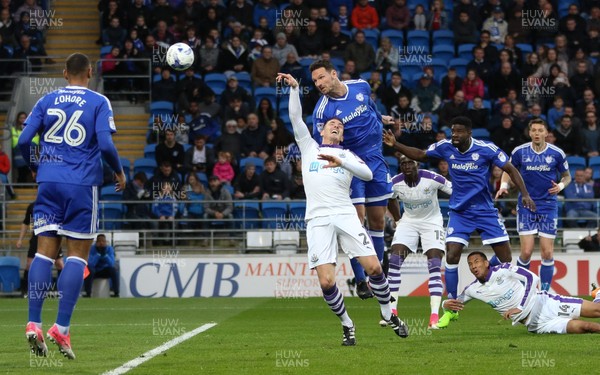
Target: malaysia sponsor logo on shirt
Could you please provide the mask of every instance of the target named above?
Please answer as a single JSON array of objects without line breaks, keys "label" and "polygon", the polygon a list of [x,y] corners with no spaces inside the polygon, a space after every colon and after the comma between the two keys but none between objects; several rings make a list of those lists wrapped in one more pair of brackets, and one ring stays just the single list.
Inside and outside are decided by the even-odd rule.
[{"label": "malaysia sponsor logo on shirt", "polygon": [[553,170],[547,165],[539,165],[535,166],[529,165],[524,168],[528,171],[532,171],[545,172]]},{"label": "malaysia sponsor logo on shirt", "polygon": [[358,106],[352,113],[342,118],[342,122],[345,124],[355,118],[360,116],[362,113],[367,111],[368,109],[366,105],[362,104],[363,105]]},{"label": "malaysia sponsor logo on shirt", "polygon": [[475,170],[479,169],[479,166],[475,163],[469,162],[471,163],[458,164],[460,163],[452,163],[451,166],[452,169],[468,171],[469,170]]}]

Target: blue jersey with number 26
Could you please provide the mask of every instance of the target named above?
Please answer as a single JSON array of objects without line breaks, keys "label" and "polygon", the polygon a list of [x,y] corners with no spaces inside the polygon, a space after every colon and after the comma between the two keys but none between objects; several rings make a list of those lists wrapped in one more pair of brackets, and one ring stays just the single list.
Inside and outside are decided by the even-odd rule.
[{"label": "blue jersey with number 26", "polygon": [[34,128],[40,136],[40,147],[38,157],[32,152],[31,158],[36,157],[39,163],[37,174],[37,182],[55,182],[89,186],[98,186],[102,184],[103,179],[101,155],[96,134],[104,131],[114,133],[116,132],[113,116],[112,108],[108,99],[101,94],[80,86],[68,86],[47,94],[36,103],[25,122],[25,126]]}]

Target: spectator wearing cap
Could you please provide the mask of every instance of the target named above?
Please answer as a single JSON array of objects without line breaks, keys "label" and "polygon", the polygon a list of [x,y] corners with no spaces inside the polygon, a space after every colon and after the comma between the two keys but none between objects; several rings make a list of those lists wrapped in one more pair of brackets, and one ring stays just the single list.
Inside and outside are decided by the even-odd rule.
[{"label": "spectator wearing cap", "polygon": [[213,149],[206,147],[206,136],[199,135],[194,138],[194,147],[189,148],[185,153],[184,158],[184,169],[186,173],[204,173],[208,174],[212,169],[215,162],[215,155]]},{"label": "spectator wearing cap", "polygon": [[254,163],[248,162],[245,166],[243,173],[238,174],[234,182],[234,199],[260,199],[262,195],[260,185],[260,177],[256,173],[256,167]]},{"label": "spectator wearing cap", "polygon": [[432,76],[426,73],[424,73],[421,77],[413,93],[411,104],[412,109],[417,113],[432,113],[437,111],[441,104],[441,90],[432,83]]},{"label": "spectator wearing cap", "polygon": [[275,157],[268,157],[265,161],[263,173],[260,175],[261,181],[262,199],[267,200],[271,199],[276,200],[281,200],[289,198],[290,186],[290,181],[287,175],[277,167],[277,163]]},{"label": "spectator wearing cap", "polygon": [[351,43],[351,38],[347,35],[341,32],[341,27],[339,21],[333,21],[331,24],[329,35],[325,38],[324,43],[324,48],[329,51],[332,57],[343,57],[345,52],[346,47]]},{"label": "spectator wearing cap", "polygon": [[286,64],[288,54],[293,53],[298,59],[298,53],[295,46],[287,42],[287,38],[285,33],[278,33],[276,36],[276,42],[272,49],[273,57],[278,61],[280,65]]},{"label": "spectator wearing cap", "polygon": [[204,218],[211,220],[225,220],[225,228],[232,228],[233,206],[232,197],[229,191],[224,186],[217,176],[212,175],[209,179],[209,188],[206,192],[204,207]]},{"label": "spectator wearing cap", "polygon": [[375,51],[370,43],[366,41],[365,33],[359,30],[355,35],[354,42],[351,43],[346,47],[344,61],[352,60],[356,62],[356,68],[359,73],[365,72],[371,68],[375,61]]},{"label": "spectator wearing cap", "polygon": [[221,136],[215,141],[214,148],[215,152],[226,151],[230,153],[233,157],[233,160],[238,160],[241,156],[242,138],[241,134],[237,130],[237,120],[228,120],[225,124],[225,129]]},{"label": "spectator wearing cap", "polygon": [[255,107],[255,103],[253,98],[246,89],[242,88],[239,84],[238,78],[233,74],[228,77],[227,81],[227,85],[225,89],[221,94],[220,104],[224,109],[228,105],[232,97],[237,97],[241,98],[242,102],[246,104],[250,110]]},{"label": "spectator wearing cap", "polygon": [[497,6],[493,11],[492,16],[486,19],[483,24],[482,29],[490,32],[490,42],[495,43],[504,44],[504,38],[506,37],[508,24],[504,19],[504,13],[501,7]]},{"label": "spectator wearing cap", "polygon": [[275,79],[280,67],[278,61],[273,56],[272,49],[269,45],[262,48],[262,56],[252,64],[251,75],[253,83],[255,87],[264,87],[275,86]]}]

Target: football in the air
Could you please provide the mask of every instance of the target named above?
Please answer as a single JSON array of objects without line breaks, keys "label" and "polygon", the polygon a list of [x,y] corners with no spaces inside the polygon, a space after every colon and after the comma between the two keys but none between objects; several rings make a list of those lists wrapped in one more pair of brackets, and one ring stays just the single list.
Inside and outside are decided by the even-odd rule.
[{"label": "football in the air", "polygon": [[192,65],[194,61],[194,53],[191,47],[184,43],[175,43],[169,47],[166,56],[166,60],[169,66],[174,69],[179,71],[188,69]]}]

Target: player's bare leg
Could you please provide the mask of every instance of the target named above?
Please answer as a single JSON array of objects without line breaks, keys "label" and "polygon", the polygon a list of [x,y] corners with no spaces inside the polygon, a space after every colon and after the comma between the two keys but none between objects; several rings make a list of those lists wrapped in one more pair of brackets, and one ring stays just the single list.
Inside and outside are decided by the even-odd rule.
[{"label": "player's bare leg", "polygon": [[59,250],[61,241],[61,237],[51,237],[40,234],[38,237],[38,250],[31,264],[28,279],[28,297],[29,321],[26,327],[26,335],[31,351],[38,355],[47,355],[47,347],[44,341],[41,316],[43,304],[47,293],[51,288],[52,280],[52,267]]},{"label": "player's bare leg", "polygon": [[428,265],[429,279],[428,286],[430,297],[430,304],[431,310],[430,315],[429,328],[434,329],[438,329],[439,314],[439,310],[441,302],[441,298],[443,293],[443,286],[441,278],[441,264],[444,253],[441,249],[430,249],[425,252],[428,260]]},{"label": "player's bare leg", "polygon": [[93,241],[92,239],[77,239],[69,238],[67,240],[68,256],[58,281],[59,302],[57,318],[56,322],[47,334],[48,339],[57,344],[61,353],[71,360],[76,358],[71,348],[69,331],[71,318],[83,284],[83,280],[84,270],[86,266],[90,248]]},{"label": "player's bare leg", "polygon": [[[458,287],[458,267],[463,249],[465,245],[457,242],[446,242],[446,262],[445,277],[448,299],[455,299],[458,295],[457,291]],[[456,311],[446,310],[437,323],[438,328],[446,328],[450,323],[450,321],[458,320],[458,312]]]},{"label": "player's bare leg", "polygon": [[374,255],[369,256],[356,257],[369,276],[369,282],[373,293],[377,299],[380,305],[381,314],[383,318],[393,329],[397,335],[404,338],[408,336],[408,328],[396,315],[392,313],[390,303],[391,297],[388,282],[383,272],[379,259]]},{"label": "player's bare leg", "polygon": [[[351,261],[351,265],[355,276],[354,283],[349,280],[348,284],[350,288],[356,286],[356,292],[360,299],[365,299],[372,298],[373,294],[369,288],[366,278],[365,271],[361,264],[359,263],[357,258],[353,258]],[[357,215],[361,224],[363,224],[365,219],[366,210],[364,204],[355,204],[354,206],[357,212]]]},{"label": "player's bare leg", "polygon": [[324,299],[333,313],[340,319],[343,329],[343,336],[342,345],[347,346],[352,346],[356,344],[354,323],[350,318],[346,310],[344,302],[344,297],[337,287],[335,280],[335,264],[325,264],[315,267]]},{"label": "player's bare leg", "polygon": [[[594,322],[584,321],[575,319],[568,322],[567,327],[567,333],[571,334],[590,333],[600,333],[600,323]],[[585,300],[583,301],[580,313],[581,317],[592,318],[600,318],[600,299],[596,299],[592,302]]]},{"label": "player's bare leg", "polygon": [[535,239],[534,235],[519,235],[521,249],[519,257],[517,259],[517,265],[523,268],[529,269],[530,265],[530,262],[535,243]]},{"label": "player's bare leg", "polygon": [[505,241],[496,243],[490,245],[492,248],[496,256],[501,263],[509,263],[513,260],[512,259],[511,249],[509,241]]},{"label": "player's bare leg", "polygon": [[554,249],[554,238],[549,238],[542,235],[540,237],[541,265],[539,274],[540,278],[541,291],[549,291],[551,285],[554,272],[554,261],[553,257]]}]

